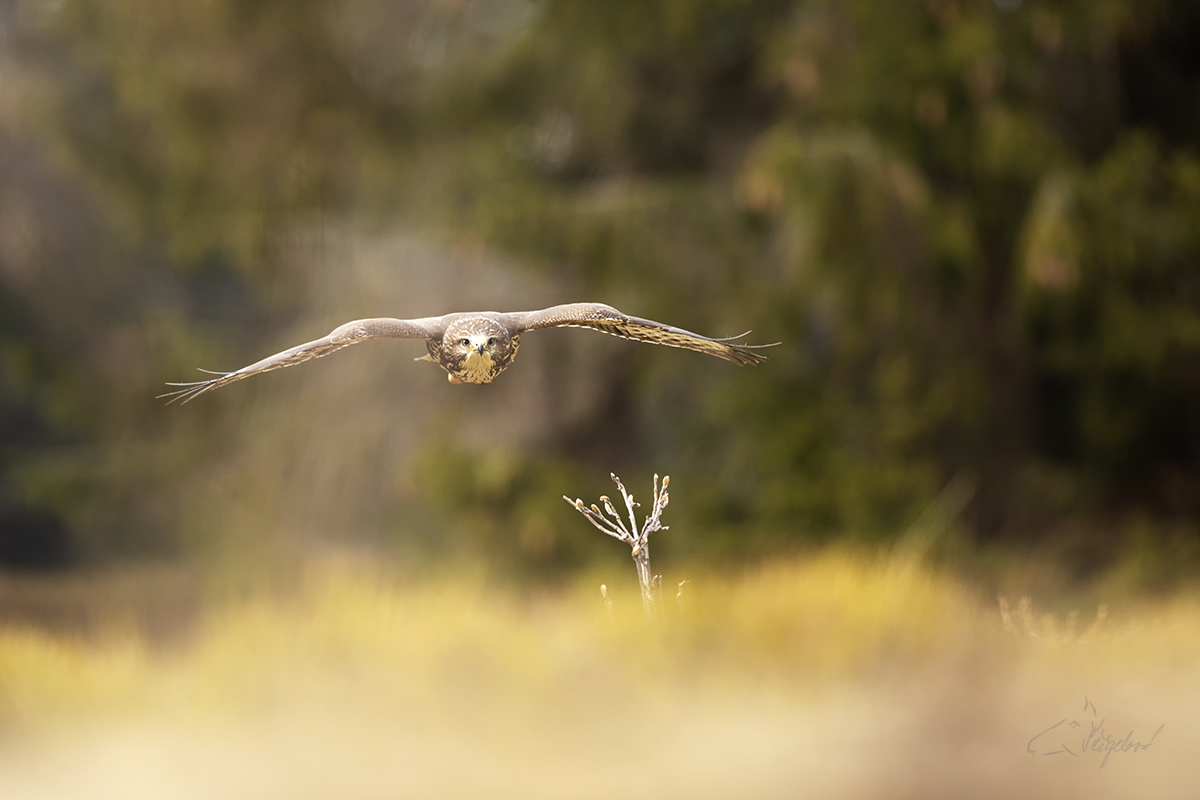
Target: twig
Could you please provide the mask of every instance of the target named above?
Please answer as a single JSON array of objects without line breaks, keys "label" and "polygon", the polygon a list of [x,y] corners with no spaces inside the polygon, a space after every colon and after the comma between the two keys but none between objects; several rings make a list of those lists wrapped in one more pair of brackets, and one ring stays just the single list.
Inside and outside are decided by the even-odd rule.
[{"label": "twig", "polygon": [[[580,499],[571,500],[567,495],[562,498],[579,511],[597,529],[630,545],[638,576],[645,612],[649,617],[655,604],[655,579],[650,570],[648,540],[649,534],[669,528],[661,524],[661,515],[669,503],[668,486],[670,476],[664,476],[660,488],[658,475],[654,474],[653,493],[654,500],[651,513],[645,518],[639,531],[634,509],[639,506],[614,473],[609,474],[621,493],[629,516],[628,528],[608,496],[599,497],[604,510],[595,504],[588,506]],[[606,590],[602,588],[602,592],[607,600]]]}]

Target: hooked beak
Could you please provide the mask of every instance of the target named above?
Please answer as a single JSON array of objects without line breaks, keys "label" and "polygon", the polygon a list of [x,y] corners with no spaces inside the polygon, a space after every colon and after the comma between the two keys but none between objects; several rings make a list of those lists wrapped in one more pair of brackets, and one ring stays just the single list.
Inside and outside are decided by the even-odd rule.
[{"label": "hooked beak", "polygon": [[482,343],[475,349],[481,357],[488,348],[487,348],[486,344]]}]

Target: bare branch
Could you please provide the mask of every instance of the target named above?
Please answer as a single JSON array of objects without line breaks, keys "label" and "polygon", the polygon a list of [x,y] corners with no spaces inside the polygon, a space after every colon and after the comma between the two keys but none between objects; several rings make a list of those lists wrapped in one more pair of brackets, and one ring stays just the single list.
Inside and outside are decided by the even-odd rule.
[{"label": "bare branch", "polygon": [[634,531],[638,530],[634,508],[640,504],[635,503],[633,497],[628,493],[618,477],[614,473],[610,473],[610,477],[617,485],[624,499],[629,514],[630,522],[630,530]]},{"label": "bare branch", "polygon": [[615,522],[617,527],[624,532],[630,537],[634,535],[632,531],[636,531],[636,526],[632,530],[626,528],[619,515],[608,496],[601,496],[600,498],[606,510],[612,517]]},{"label": "bare branch", "polygon": [[645,519],[640,539],[646,539],[651,532],[670,529],[661,524],[660,518],[669,501],[667,490],[669,483],[669,476],[664,476],[660,490],[658,482],[658,475],[654,474],[654,502],[652,513]]},{"label": "bare branch", "polygon": [[575,508],[595,527],[610,536],[629,543],[633,542],[633,537],[627,532],[622,529],[617,529],[605,518],[601,515],[598,508],[594,505],[589,509],[578,499],[574,501],[564,495],[563,499]]},{"label": "bare branch", "polygon": [[[617,486],[624,500],[629,517],[628,529],[609,496],[599,497],[603,510],[595,504],[586,507],[581,499],[572,500],[566,496],[562,497],[580,512],[595,527],[608,535],[630,544],[639,580],[646,614],[650,615],[655,603],[655,586],[661,602],[661,577],[652,576],[649,563],[648,537],[651,533],[669,528],[661,524],[661,516],[669,502],[668,488],[670,476],[664,476],[660,487],[658,474],[654,474],[652,512],[645,518],[639,530],[634,508],[639,507],[615,473],[610,473],[611,478]],[[607,600],[606,590],[601,590]]]}]

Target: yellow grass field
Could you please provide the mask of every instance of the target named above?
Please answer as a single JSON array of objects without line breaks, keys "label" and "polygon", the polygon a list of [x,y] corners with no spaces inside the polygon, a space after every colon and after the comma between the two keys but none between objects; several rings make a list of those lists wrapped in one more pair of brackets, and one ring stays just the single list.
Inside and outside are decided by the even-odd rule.
[{"label": "yellow grass field", "polygon": [[[1006,614],[951,575],[869,554],[832,550],[733,574],[693,573],[681,590],[669,575],[657,619],[646,622],[632,583],[610,584],[611,619],[592,578],[563,591],[517,595],[464,579],[430,578],[415,584],[367,564],[346,561],[309,567],[297,586],[181,605],[153,630],[116,610],[75,628],[7,623],[0,630],[0,798],[7,800],[373,799],[378,798],[1190,798],[1198,796],[1194,754],[1200,750],[1200,602],[1184,595],[1150,604],[1114,598],[1104,619],[1092,608],[1051,618],[1013,597]],[[13,598],[36,590],[0,576],[0,595]]]}]

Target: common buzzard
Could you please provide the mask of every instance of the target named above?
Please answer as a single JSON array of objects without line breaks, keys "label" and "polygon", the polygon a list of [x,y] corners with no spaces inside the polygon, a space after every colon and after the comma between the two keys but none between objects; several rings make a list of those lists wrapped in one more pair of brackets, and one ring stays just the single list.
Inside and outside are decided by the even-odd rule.
[{"label": "common buzzard", "polygon": [[758,363],[766,359],[753,350],[774,345],[732,344],[746,335],[717,340],[654,321],[628,316],[610,306],[597,303],[579,303],[554,306],[536,311],[507,313],[487,312],[452,313],[443,316],[404,320],[385,317],[359,320],[343,324],[326,336],[284,351],[230,373],[210,373],[218,376],[205,381],[167,384],[183,388],[159,396],[186,403],[201,394],[255,374],[298,364],[369,339],[385,337],[424,339],[429,354],[418,359],[433,361],[446,371],[450,382],[488,384],[514,361],[522,334],[531,330],[563,326],[587,328],[630,339],[703,352],[742,365]]}]

